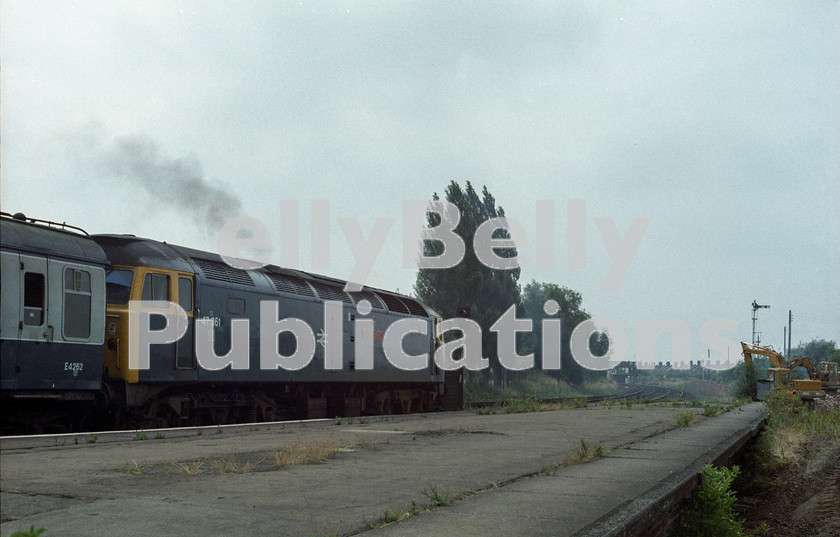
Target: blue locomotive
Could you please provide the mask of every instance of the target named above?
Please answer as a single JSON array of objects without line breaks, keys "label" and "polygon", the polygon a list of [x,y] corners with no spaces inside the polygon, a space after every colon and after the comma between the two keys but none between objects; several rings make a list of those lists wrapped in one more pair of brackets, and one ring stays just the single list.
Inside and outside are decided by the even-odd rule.
[{"label": "blue locomotive", "polygon": [[[444,373],[429,359],[427,368],[409,371],[395,368],[383,353],[383,335],[394,322],[411,317],[426,323],[425,334],[418,331],[405,336],[401,344],[407,354],[433,356],[437,317],[412,297],[365,287],[359,292],[344,292],[344,281],[271,265],[256,270],[241,270],[225,263],[219,255],[128,235],[91,235],[67,226],[2,213],[2,321],[0,321],[4,428],[33,426],[48,430],[116,426],[117,428],[269,421],[292,417],[354,416],[439,410],[445,401],[458,401],[445,392]],[[303,319],[317,336],[313,357],[306,367],[296,370],[260,369],[260,302],[276,301],[279,318]],[[151,299],[178,304],[186,314],[185,334],[173,343],[150,345],[148,368],[133,367],[129,359],[129,302]],[[212,326],[212,347],[216,356],[224,356],[232,347],[232,320],[248,319],[251,363],[247,369],[201,367],[196,358],[196,321],[202,320]],[[338,369],[325,367],[325,304],[328,300],[341,331],[331,331],[331,344],[340,346],[343,359]],[[356,367],[357,336],[373,347],[373,368]],[[294,353],[298,339],[290,332],[279,332],[275,347],[285,356]],[[459,388],[447,373],[446,389],[451,393]],[[357,320],[368,319],[367,330],[354,330]],[[162,319],[152,314],[151,324]],[[371,306],[357,307],[364,300]]]}]

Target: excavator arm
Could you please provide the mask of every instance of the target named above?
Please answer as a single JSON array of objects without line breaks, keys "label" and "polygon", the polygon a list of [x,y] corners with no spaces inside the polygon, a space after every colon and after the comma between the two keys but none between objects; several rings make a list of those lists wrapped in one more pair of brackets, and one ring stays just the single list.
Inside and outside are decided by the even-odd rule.
[{"label": "excavator arm", "polygon": [[788,368],[782,355],[777,352],[770,347],[751,345],[741,341],[741,344],[745,361],[750,362],[752,361],[752,356],[755,355],[763,356],[767,357],[775,368]]}]

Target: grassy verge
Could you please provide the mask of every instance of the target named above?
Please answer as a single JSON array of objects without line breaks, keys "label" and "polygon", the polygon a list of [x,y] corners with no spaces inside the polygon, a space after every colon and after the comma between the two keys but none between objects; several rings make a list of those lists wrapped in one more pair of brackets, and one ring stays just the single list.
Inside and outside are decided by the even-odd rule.
[{"label": "grassy verge", "polygon": [[488,383],[480,378],[472,378],[467,381],[464,386],[466,402],[481,401],[501,401],[532,396],[538,399],[573,397],[581,397],[589,395],[606,395],[617,393],[620,388],[615,382],[605,380],[585,383],[575,387],[541,372],[529,372],[522,375],[512,382],[509,388],[503,389]]},{"label": "grassy verge", "polygon": [[751,453],[751,462],[755,469],[753,472],[759,481],[772,479],[783,469],[790,464],[797,462],[802,456],[802,449],[807,440],[820,437],[835,441],[840,440],[840,412],[810,409],[797,395],[788,393],[782,389],[775,388],[765,395],[764,401],[769,413],[768,422]]}]

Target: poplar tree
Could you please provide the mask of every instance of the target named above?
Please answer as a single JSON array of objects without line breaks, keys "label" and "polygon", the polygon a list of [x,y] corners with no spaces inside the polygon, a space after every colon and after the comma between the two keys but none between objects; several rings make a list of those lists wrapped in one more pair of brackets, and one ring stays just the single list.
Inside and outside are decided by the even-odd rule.
[{"label": "poplar tree", "polygon": [[[496,336],[489,328],[511,305],[518,306],[520,298],[519,268],[505,270],[491,269],[480,262],[475,253],[472,240],[479,225],[490,218],[506,216],[503,208],[496,205],[495,199],[484,185],[480,195],[468,180],[463,190],[457,182],[453,181],[444,189],[445,200],[455,205],[460,211],[460,221],[453,231],[463,239],[465,246],[465,258],[455,267],[444,269],[419,269],[413,291],[417,298],[434,309],[444,318],[456,317],[458,308],[470,308],[470,317],[478,323],[482,330],[482,353],[489,361],[496,383],[510,377],[499,362],[496,345]],[[423,250],[425,257],[438,256],[443,253],[443,244],[438,241],[424,241]],[[517,255],[516,248],[497,248],[493,251],[500,257],[513,257]],[[429,211],[427,218],[428,227],[437,227],[441,220],[438,214]],[[497,229],[492,238],[511,238],[506,230]],[[434,192],[433,199],[440,200],[438,194]],[[489,375],[485,369],[485,378]]]}]

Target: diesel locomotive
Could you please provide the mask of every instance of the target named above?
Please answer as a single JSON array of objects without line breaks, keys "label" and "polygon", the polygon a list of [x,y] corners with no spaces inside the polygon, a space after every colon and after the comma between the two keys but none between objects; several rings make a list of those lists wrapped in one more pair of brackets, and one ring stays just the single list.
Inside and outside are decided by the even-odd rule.
[{"label": "diesel locomotive", "polygon": [[[401,342],[405,353],[434,355],[437,316],[417,300],[401,294],[365,287],[359,292],[344,292],[344,281],[272,265],[249,271],[226,264],[220,255],[128,235],[88,235],[79,228],[3,213],[0,222],[0,257],[3,271],[0,280],[0,358],[4,430],[74,430],[111,427],[153,427],[219,424],[248,421],[417,412],[451,409],[459,405],[460,373],[441,371],[430,358],[425,369],[407,371],[393,366],[383,352],[383,334],[398,320],[410,318],[426,322],[425,333],[408,333]],[[279,319],[296,318],[306,322],[318,339],[311,362],[300,370],[260,369],[260,302],[276,301]],[[148,367],[132,367],[129,357],[129,304],[142,300],[165,301],[179,305],[187,315],[185,334],[173,343],[150,345]],[[231,322],[237,319],[248,319],[250,367],[206,369],[196,360],[196,321],[205,320],[211,323],[214,355],[223,356],[232,349]],[[331,345],[341,345],[341,367],[325,367],[325,303],[329,300],[331,315],[341,315],[340,330],[330,332]],[[357,337],[366,338],[373,351],[373,367],[356,368]],[[294,353],[298,342],[295,334],[285,330],[277,335],[276,350],[285,357]],[[354,330],[355,321],[369,318],[368,330]],[[166,320],[152,314],[150,324]]]}]

